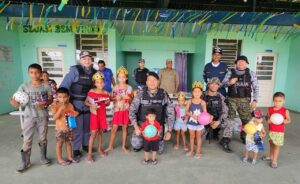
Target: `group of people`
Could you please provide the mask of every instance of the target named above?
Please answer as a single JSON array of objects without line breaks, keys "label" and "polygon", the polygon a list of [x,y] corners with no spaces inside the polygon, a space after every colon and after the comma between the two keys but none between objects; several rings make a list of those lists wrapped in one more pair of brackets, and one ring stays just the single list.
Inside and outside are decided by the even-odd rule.
[{"label": "group of people", "polygon": [[[212,129],[217,140],[220,129],[224,130],[220,142],[225,152],[232,152],[229,146],[232,135],[232,119],[239,115],[244,127],[249,123],[254,124],[261,138],[265,136],[266,132],[262,125],[263,112],[256,110],[252,111],[256,106],[258,94],[258,83],[254,72],[247,67],[248,61],[246,56],[239,56],[235,62],[236,68],[229,70],[225,64],[221,62],[222,50],[214,47],[212,54],[212,61],[205,66],[204,73],[204,80],[207,85],[206,90],[200,81],[194,81],[192,87],[192,99],[186,99],[185,92],[178,92],[178,86],[179,82],[176,70],[172,69],[172,60],[167,60],[165,69],[161,70],[158,74],[145,68],[145,63],[143,59],[139,60],[139,66],[134,73],[136,77],[136,90],[127,83],[129,73],[126,68],[120,67],[116,72],[117,83],[113,77],[112,71],[105,67],[105,62],[100,60],[98,71],[93,68],[93,56],[87,51],[80,52],[80,61],[78,65],[72,66],[64,78],[60,86],[55,92],[56,97],[53,102],[53,91],[46,81],[41,81],[42,67],[37,64],[31,64],[28,68],[30,81],[21,85],[18,90],[27,93],[30,100],[24,107],[23,145],[21,151],[22,164],[16,171],[21,173],[31,166],[30,157],[34,132],[36,128],[39,135],[39,144],[41,152],[41,163],[50,165],[50,161],[47,157],[47,140],[48,106],[50,106],[56,125],[55,130],[57,163],[64,166],[74,163],[78,163],[82,155],[82,151],[87,153],[87,163],[95,162],[93,155],[93,147],[95,139],[98,138],[97,152],[101,157],[105,157],[113,150],[117,133],[120,126],[122,127],[122,138],[121,149],[125,154],[130,151],[126,144],[128,135],[127,130],[129,125],[133,125],[134,131],[131,137],[131,146],[135,152],[144,149],[145,153],[143,162],[145,165],[150,163],[157,164],[156,154],[162,154],[164,149],[164,141],[171,140],[172,130],[176,130],[176,142],[173,148],[180,149],[180,135],[187,156],[193,156],[198,160],[201,156],[202,138],[207,129]],[[270,155],[262,158],[266,160],[270,160],[272,168],[276,168],[280,148],[284,141],[284,125],[291,121],[288,110],[283,107],[285,97],[283,93],[277,92],[273,96],[274,106],[269,108],[266,117],[269,126],[270,148]],[[110,102],[114,103],[112,123],[108,148],[102,149],[102,132],[107,129],[106,107]],[[254,142],[253,136],[242,130],[241,138],[246,147],[244,162],[248,161],[249,150],[258,153],[258,145]],[[274,113],[280,113],[285,117],[281,125],[273,125],[269,117]],[[210,124],[205,126],[198,121],[198,116],[203,112],[207,112],[211,115]],[[68,123],[68,117],[76,117],[76,127],[69,128]],[[178,104],[173,103],[169,95],[171,93],[177,93]],[[66,144],[67,159],[62,158],[62,147]],[[22,105],[13,98],[9,101],[15,107]],[[185,134],[188,129],[189,135],[189,144],[187,143]],[[257,155],[255,153],[251,163],[255,164]],[[148,156],[152,152],[151,162]],[[168,81],[175,81],[172,86]]]}]

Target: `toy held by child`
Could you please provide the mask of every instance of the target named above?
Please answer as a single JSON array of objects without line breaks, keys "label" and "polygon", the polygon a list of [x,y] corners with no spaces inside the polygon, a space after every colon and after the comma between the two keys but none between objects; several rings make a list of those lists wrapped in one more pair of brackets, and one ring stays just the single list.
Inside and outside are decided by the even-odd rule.
[{"label": "toy held by child", "polygon": [[185,101],[186,97],[184,92],[179,92],[178,95],[178,105],[175,106],[176,120],[175,119],[174,129],[176,132],[176,143],[174,147],[174,149],[179,149],[179,141],[180,135],[181,135],[183,146],[185,151],[188,151],[188,148],[186,144],[186,137],[185,133],[187,130],[187,122],[188,116],[186,116],[185,110],[186,106],[185,105]]},{"label": "toy held by child", "polygon": [[254,110],[252,113],[252,117],[253,117],[251,121],[247,123],[244,127],[244,131],[246,132],[246,150],[244,155],[243,162],[247,163],[249,158],[249,153],[252,152],[253,152],[253,156],[252,163],[254,166],[256,163],[258,152],[263,150],[263,147],[262,138],[265,137],[266,133],[264,127],[262,123],[263,121],[263,116],[264,118],[262,111],[258,110]]}]

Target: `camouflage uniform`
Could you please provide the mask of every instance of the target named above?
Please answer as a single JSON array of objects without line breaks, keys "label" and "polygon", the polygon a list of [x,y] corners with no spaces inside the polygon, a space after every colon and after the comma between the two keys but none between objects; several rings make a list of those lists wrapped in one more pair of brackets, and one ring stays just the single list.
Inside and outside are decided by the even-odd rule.
[{"label": "camouflage uniform", "polygon": [[[141,114],[139,114],[139,113],[142,107],[143,109],[142,103],[144,103],[143,98],[144,92],[151,97],[152,97],[156,96],[157,92],[155,94],[151,94],[148,90],[146,86],[143,90],[139,90],[137,94],[134,98],[131,104],[129,112],[129,116],[130,120],[133,125],[137,124],[141,127],[142,122],[141,119]],[[165,91],[161,89],[163,92],[163,98],[161,104],[161,105],[164,109],[168,126],[169,130],[172,130],[174,125],[175,117],[174,105],[168,95]],[[141,149],[143,145],[143,140],[142,136],[137,136],[134,131],[132,136],[131,143],[133,148],[136,149]],[[160,137],[160,142],[159,149],[158,153],[162,153],[163,149],[163,138],[164,132],[163,130]],[[160,122],[162,126],[164,126],[164,122]],[[150,100],[148,105],[152,105],[151,104]],[[161,128],[164,130],[163,127]]]}]

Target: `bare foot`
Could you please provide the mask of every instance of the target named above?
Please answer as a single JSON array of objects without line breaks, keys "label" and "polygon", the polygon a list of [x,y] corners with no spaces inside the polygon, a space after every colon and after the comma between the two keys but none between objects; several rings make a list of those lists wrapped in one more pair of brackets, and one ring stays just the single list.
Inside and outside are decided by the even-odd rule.
[{"label": "bare foot", "polygon": [[179,149],[179,145],[177,144],[175,145],[174,146],[175,151],[176,150]]},{"label": "bare foot", "polygon": [[93,163],[94,161],[92,157],[92,155],[88,155],[88,158],[87,156],[86,160],[88,163]]},{"label": "bare foot", "polygon": [[122,146],[122,151],[125,153],[129,153],[130,152],[129,149],[128,149],[124,146],[123,148]]},{"label": "bare foot", "polygon": [[113,150],[113,147],[109,147],[103,151],[105,152],[106,153],[107,153]]}]

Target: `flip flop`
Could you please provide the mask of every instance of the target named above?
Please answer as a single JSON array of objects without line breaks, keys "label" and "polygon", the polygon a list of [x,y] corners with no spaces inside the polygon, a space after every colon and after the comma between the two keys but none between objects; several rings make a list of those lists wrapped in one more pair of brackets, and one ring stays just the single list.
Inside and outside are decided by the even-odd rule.
[{"label": "flip flop", "polygon": [[143,163],[144,165],[148,165],[149,164],[149,160],[145,160],[144,158]]},{"label": "flip flop", "polygon": [[263,156],[262,155],[261,160],[266,161],[271,161],[271,158],[268,156]]},{"label": "flip flop", "polygon": [[74,163],[79,163],[81,161],[78,159],[71,159],[73,160],[67,160],[67,162],[71,163],[69,164]]},{"label": "flip flop", "polygon": [[272,162],[270,166],[272,167],[270,168],[274,168],[274,169],[278,167],[278,166],[276,162]]},{"label": "flip flop", "polygon": [[71,164],[67,161],[62,161],[64,162],[57,162],[59,165],[64,166],[70,165]]},{"label": "flip flop", "polygon": [[195,154],[194,158],[196,159],[200,159],[201,158],[201,154]]},{"label": "flip flop", "polygon": [[87,163],[91,164],[95,162],[94,161],[93,159],[89,160],[90,159],[86,158]]},{"label": "flip flop", "polygon": [[158,163],[157,160],[152,160],[152,165],[156,165]]},{"label": "flip flop", "polygon": [[177,150],[179,149],[179,146],[174,146],[174,149]]},{"label": "flip flop", "polygon": [[193,155],[195,153],[190,151],[188,152],[186,152],[186,156],[188,156],[188,157]]}]

